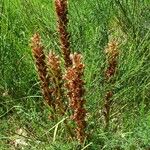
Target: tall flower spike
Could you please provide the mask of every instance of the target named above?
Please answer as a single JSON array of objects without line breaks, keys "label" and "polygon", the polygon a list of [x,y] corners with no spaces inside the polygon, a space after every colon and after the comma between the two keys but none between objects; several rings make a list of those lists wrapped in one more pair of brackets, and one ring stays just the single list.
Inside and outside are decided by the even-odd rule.
[{"label": "tall flower spike", "polygon": [[77,53],[70,55],[71,61],[72,59],[73,66],[68,68],[65,76],[66,82],[67,80],[66,86],[68,90],[69,104],[73,112],[73,114],[71,118],[76,122],[77,128],[76,127],[77,139],[81,142],[79,143],[83,143],[84,140],[86,136],[85,132],[86,124],[85,118],[86,116],[86,111],[84,107],[85,101],[83,97],[84,95],[84,86],[83,88],[84,83],[82,79],[84,67],[83,63],[81,62],[82,56],[79,54],[75,54]]},{"label": "tall flower spike", "polygon": [[55,103],[54,101],[56,109],[57,110],[59,110],[61,114],[64,114],[65,112],[65,106],[63,102],[64,95],[63,88],[63,82],[61,69],[60,65],[60,61],[59,56],[57,56],[54,52],[50,52],[48,56],[48,64],[51,75],[51,78],[53,85],[54,86],[52,92],[53,90],[52,94],[54,98],[55,96]]},{"label": "tall flower spike", "polygon": [[[114,75],[115,75],[117,68],[117,64],[118,64],[117,60],[119,53],[118,49],[118,45],[116,41],[110,41],[112,42],[108,43],[108,47],[105,50],[107,56],[108,66],[105,72],[105,76],[106,82],[108,85],[109,87],[109,85],[115,83],[113,82],[115,81],[111,80]],[[105,96],[104,103],[104,112],[103,110],[105,121],[105,129],[107,130],[109,128],[110,116],[110,112],[112,101],[113,94],[113,90],[109,89],[109,91],[107,91]]]},{"label": "tall flower spike", "polygon": [[55,0],[55,5],[56,11],[58,18],[58,30],[60,39],[61,49],[65,62],[65,66],[67,67],[71,66],[72,63],[69,56],[70,56],[71,50],[70,52],[70,47],[69,34],[67,30],[68,20],[67,16],[68,12],[67,4],[67,0]]},{"label": "tall flower spike", "polygon": [[35,33],[31,40],[32,41],[31,45],[32,43],[31,48],[32,46],[32,52],[35,59],[36,66],[38,73],[41,83],[41,87],[44,99],[45,99],[49,106],[50,105],[51,107],[52,102],[51,95],[49,89],[49,80],[47,74],[47,67],[45,61],[45,55],[43,51],[44,47],[41,45],[41,41],[40,36],[37,32],[36,35]]}]

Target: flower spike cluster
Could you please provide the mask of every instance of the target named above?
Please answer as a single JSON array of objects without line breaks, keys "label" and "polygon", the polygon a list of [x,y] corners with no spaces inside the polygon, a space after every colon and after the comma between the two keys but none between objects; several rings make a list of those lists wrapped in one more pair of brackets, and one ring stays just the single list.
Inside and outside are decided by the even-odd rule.
[{"label": "flower spike cluster", "polygon": [[32,52],[35,59],[36,66],[40,80],[41,80],[41,88],[44,98],[48,104],[49,105],[51,106],[52,102],[51,94],[49,90],[49,78],[47,74],[47,67],[45,61],[45,55],[43,51],[44,48],[41,43],[41,39],[39,34],[37,33],[35,34],[34,34],[31,40],[32,40],[32,46],[31,44],[32,50]]},{"label": "flower spike cluster", "polygon": [[60,39],[61,49],[65,62],[65,66],[67,67],[71,66],[72,63],[69,56],[70,56],[71,50],[70,52],[70,47],[69,34],[67,30],[68,20],[67,16],[68,12],[67,4],[67,0],[55,0],[55,6],[58,19],[57,21],[58,23],[58,30]]},{"label": "flower spike cluster", "polygon": [[[48,104],[53,109],[51,118],[58,120],[59,115],[63,115],[67,114],[67,112],[71,110],[72,114],[71,119],[76,123],[75,129],[72,130],[66,119],[64,122],[72,138],[76,137],[82,145],[86,137],[86,131],[85,133],[86,123],[85,119],[86,115],[86,111],[84,107],[85,102],[84,95],[85,91],[83,77],[84,65],[82,62],[82,55],[76,53],[71,55],[70,45],[69,34],[67,30],[68,24],[68,7],[67,9],[68,1],[66,0],[55,0],[55,8],[57,16],[57,25],[60,42],[60,47],[64,62],[66,72],[64,76],[62,71],[60,58],[53,52],[50,52],[46,59],[43,51],[44,47],[42,46],[40,37],[38,33],[35,34],[32,39],[32,52],[35,59],[36,66],[40,80],[41,84],[41,88],[44,98]],[[69,90],[67,94],[65,93],[66,89]],[[69,101],[65,101],[68,96]],[[74,134],[74,130],[76,131],[76,135]],[[70,107],[68,109],[68,102]]]},{"label": "flower spike cluster", "polygon": [[79,143],[83,143],[84,140],[86,135],[85,133],[86,123],[85,119],[86,115],[86,111],[84,107],[85,101],[83,97],[85,92],[84,87],[83,88],[84,83],[82,79],[83,74],[84,66],[81,61],[82,57],[80,54],[75,54],[77,53],[70,55],[70,58],[72,61],[73,66],[68,68],[65,76],[66,82],[67,80],[66,86],[69,92],[68,91],[69,103],[70,107],[73,111],[73,114],[71,118],[76,122],[77,128],[76,127],[77,139],[81,142]]}]

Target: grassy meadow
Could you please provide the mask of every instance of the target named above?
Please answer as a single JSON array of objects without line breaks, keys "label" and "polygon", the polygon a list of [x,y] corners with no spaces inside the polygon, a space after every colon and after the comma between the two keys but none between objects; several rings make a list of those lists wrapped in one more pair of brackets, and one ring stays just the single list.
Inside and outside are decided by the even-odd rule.
[{"label": "grassy meadow", "polygon": [[[0,150],[58,150],[149,150],[150,148],[150,81],[150,5],[149,0],[68,0],[68,16],[69,20],[68,31],[70,34],[71,53],[78,52],[82,54],[85,67],[84,73],[85,93],[87,116],[86,118],[87,124],[86,130],[89,136],[83,144],[79,144],[77,140],[70,139],[63,123],[65,119],[62,115],[57,122],[49,120],[50,108],[44,103],[40,88],[38,76],[35,67],[30,45],[33,34],[37,32],[41,35],[43,44],[45,48],[44,51],[47,55],[51,49],[61,55],[59,43],[59,38],[57,30],[57,19],[55,9],[54,0],[0,0]],[[106,85],[104,80],[105,72],[107,65],[105,50],[109,42],[114,39],[118,42],[119,57],[118,60],[117,71],[114,84]],[[111,109],[109,129],[105,132],[104,127],[103,105],[106,92],[109,88],[113,89],[113,100]],[[16,138],[20,142],[16,143]]]}]

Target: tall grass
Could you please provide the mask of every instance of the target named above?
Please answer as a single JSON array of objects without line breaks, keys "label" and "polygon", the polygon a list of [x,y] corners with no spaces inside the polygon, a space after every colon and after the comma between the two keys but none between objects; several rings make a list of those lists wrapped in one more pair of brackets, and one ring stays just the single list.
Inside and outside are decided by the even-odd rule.
[{"label": "tall grass", "polygon": [[[15,137],[17,127],[26,129],[28,134],[27,139],[29,144],[27,148],[36,149],[80,149],[86,147],[90,149],[149,149],[150,138],[149,134],[150,128],[149,102],[150,76],[150,56],[149,51],[150,47],[150,43],[149,0],[130,1],[106,0],[102,1],[98,0],[69,1],[69,31],[71,34],[71,52],[75,51],[82,52],[85,64],[85,80],[87,107],[88,112],[87,117],[89,124],[87,128],[92,136],[90,140],[81,148],[77,144],[70,139],[66,140],[62,137],[67,136],[61,118],[56,125],[50,120],[48,120],[49,108],[45,109],[40,91],[38,79],[34,67],[30,48],[28,44],[31,36],[37,30],[42,36],[43,42],[46,47],[46,53],[51,49],[55,49],[56,53],[60,53],[58,38],[56,27],[56,15],[54,11],[54,5],[53,1],[39,0],[35,1],[31,0],[1,0],[0,5],[0,75],[0,117],[1,121],[0,128],[2,129],[0,132],[0,149],[9,149],[14,146],[11,143]],[[102,124],[103,120],[102,109],[103,101],[107,88],[104,83],[104,70],[107,68],[104,50],[109,40],[114,38],[118,40],[120,53],[118,65],[118,73],[116,77],[116,81],[113,87],[115,93],[113,96],[113,108],[111,116],[113,118],[110,122],[111,129],[108,133],[104,132]]]}]

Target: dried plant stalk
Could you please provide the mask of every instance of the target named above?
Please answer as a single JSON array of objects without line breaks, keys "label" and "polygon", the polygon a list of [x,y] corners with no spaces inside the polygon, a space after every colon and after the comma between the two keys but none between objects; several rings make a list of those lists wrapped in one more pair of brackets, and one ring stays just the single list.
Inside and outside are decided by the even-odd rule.
[{"label": "dried plant stalk", "polygon": [[[113,76],[115,76],[117,68],[117,63],[118,63],[117,61],[119,53],[118,49],[118,45],[116,41],[110,41],[112,42],[108,43],[108,47],[105,50],[107,56],[108,66],[105,72],[106,83],[109,85],[114,83],[114,81],[112,79]],[[113,90],[109,89],[111,90],[107,91],[105,96],[104,103],[104,111],[102,112],[104,112],[105,126],[106,131],[109,127],[110,117],[110,112],[112,101],[113,94]]]},{"label": "dried plant stalk", "polygon": [[56,14],[57,12],[58,20],[58,30],[60,38],[61,48],[62,52],[65,62],[65,66],[67,67],[71,66],[72,62],[71,63],[70,56],[69,58],[71,52],[70,47],[69,34],[67,30],[68,20],[67,16],[68,12],[67,4],[67,0],[55,0]]},{"label": "dried plant stalk", "polygon": [[83,99],[84,93],[85,91],[83,86],[84,84],[83,80],[82,79],[84,67],[84,65],[81,61],[82,57],[80,54],[75,54],[77,53],[70,55],[71,61],[72,59],[73,66],[68,68],[65,76],[66,82],[67,80],[66,86],[69,92],[68,93],[69,101],[69,105],[73,112],[73,115],[70,117],[76,122],[77,128],[76,127],[77,139],[81,142],[79,143],[83,143],[84,140],[86,136],[85,132],[86,124],[85,118],[86,116],[86,111],[84,107],[85,101],[84,97]]},{"label": "dried plant stalk", "polygon": [[31,40],[32,40],[32,46],[31,44],[32,49],[33,57],[34,55],[37,70],[41,83],[41,87],[43,95],[44,98],[49,106],[53,105],[52,104],[52,98],[49,88],[49,78],[47,72],[47,67],[45,61],[45,55],[43,51],[44,48],[41,43],[40,35],[38,33],[34,34],[34,35]]}]

